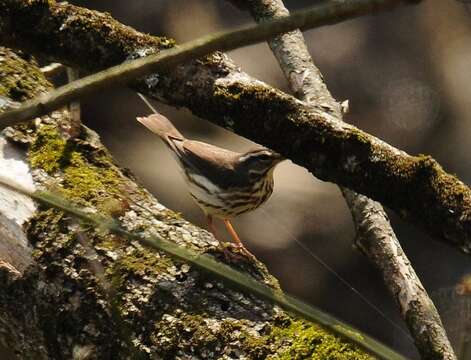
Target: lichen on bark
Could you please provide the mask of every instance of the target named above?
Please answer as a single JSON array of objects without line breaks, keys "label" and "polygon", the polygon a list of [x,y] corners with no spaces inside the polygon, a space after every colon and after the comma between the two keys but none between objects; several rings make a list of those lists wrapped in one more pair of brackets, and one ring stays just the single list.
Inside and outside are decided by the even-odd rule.
[{"label": "lichen on bark", "polygon": [[[24,230],[33,249],[33,264],[26,271],[13,277],[0,266],[0,327],[0,343],[6,345],[17,358],[59,359],[86,356],[91,359],[114,358],[153,358],[172,359],[177,356],[206,358],[299,359],[311,358],[364,359],[371,357],[357,347],[327,332],[316,325],[295,318],[257,297],[240,292],[187,264],[134,242],[79,222],[57,210],[40,206]],[[4,131],[4,136],[27,155],[36,187],[40,189],[58,193],[92,212],[99,211],[115,218],[130,230],[146,233],[154,232],[181,245],[224,259],[217,247],[217,242],[209,233],[185,221],[181,216],[162,206],[126,172],[119,168],[91,129],[73,124],[67,110],[63,109],[47,116]],[[0,60],[0,68],[15,69],[17,79],[39,76],[36,87],[27,88],[25,81],[10,83],[3,95],[24,94],[18,100],[28,98],[50,86],[32,63],[3,48],[4,55]],[[237,268],[278,289],[278,283],[261,263],[240,262]]]},{"label": "lichen on bark", "polygon": [[4,48],[0,47],[0,80],[0,96],[3,96],[13,101],[23,101],[32,98],[37,95],[50,89],[51,85],[43,76],[37,67],[32,68],[30,63],[35,61],[30,56],[23,54],[24,58]]},{"label": "lichen on bark", "polygon": [[[65,6],[57,6],[56,1],[46,0],[20,1],[11,0],[0,0],[0,12],[6,13],[16,21],[0,21],[0,29],[19,31],[25,35],[35,33],[35,39],[27,36],[31,41],[26,40],[21,46],[28,49],[30,53],[39,53],[46,46],[49,50],[60,52],[64,65],[69,63],[66,59],[81,53],[87,61],[83,64],[82,69],[91,71],[108,66],[108,64],[120,62],[127,58],[143,56],[175,45],[174,40],[161,37],[140,34],[130,27],[122,27],[118,29],[114,27],[115,20],[108,14],[85,9],[69,4]],[[0,35],[3,45],[14,46],[8,38]],[[57,36],[61,37],[61,42],[50,41],[51,31]],[[133,40],[132,44],[122,40],[124,39]],[[42,21],[47,17],[48,25]],[[39,26],[31,26],[35,23]]]}]

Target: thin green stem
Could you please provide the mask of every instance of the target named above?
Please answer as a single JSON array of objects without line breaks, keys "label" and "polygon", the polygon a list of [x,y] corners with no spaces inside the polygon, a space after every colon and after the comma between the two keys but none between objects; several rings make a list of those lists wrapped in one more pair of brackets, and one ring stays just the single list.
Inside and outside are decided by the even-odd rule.
[{"label": "thin green stem", "polygon": [[255,280],[247,275],[213,259],[209,255],[197,253],[189,249],[182,247],[159,236],[144,236],[125,230],[116,220],[95,213],[91,214],[73,205],[66,199],[48,192],[33,192],[0,177],[0,185],[11,190],[29,197],[44,205],[61,210],[87,223],[139,242],[155,249],[163,251],[172,256],[209,272],[223,281],[249,293],[257,295],[261,298],[279,306],[284,309],[316,323],[365,349],[372,354],[382,359],[395,360],[405,360],[403,356],[361,332],[314,307],[280,291],[267,286]]}]

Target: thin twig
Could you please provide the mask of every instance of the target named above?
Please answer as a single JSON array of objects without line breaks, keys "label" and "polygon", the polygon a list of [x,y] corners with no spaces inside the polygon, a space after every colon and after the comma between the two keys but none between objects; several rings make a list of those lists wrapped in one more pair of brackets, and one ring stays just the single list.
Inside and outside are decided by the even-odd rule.
[{"label": "thin twig", "polygon": [[60,74],[65,71],[66,68],[61,64],[59,63],[52,63],[47,65],[40,68],[40,70],[44,75],[44,76],[48,78],[52,78],[59,75]]},{"label": "thin twig", "polygon": [[[81,109],[80,102],[76,100],[69,103],[69,111],[71,115],[74,124],[80,124],[81,122]],[[67,73],[68,82],[70,83],[76,81],[80,78],[79,71],[76,69],[72,69],[74,68],[67,67],[66,71]]]},{"label": "thin twig", "polygon": [[[75,137],[79,135],[81,126],[81,106],[80,101],[76,100],[69,103],[69,113],[71,117],[71,121],[70,123],[71,127],[69,130],[69,135]],[[80,77],[79,70],[67,66],[66,70],[68,82],[71,83],[78,80]]]},{"label": "thin twig", "polygon": [[[348,189],[341,188],[351,212],[357,232],[356,243],[367,257],[378,267],[382,274],[385,284],[399,306],[404,320],[407,324],[423,359],[457,359],[448,339],[437,310],[420,281],[407,257],[403,251],[384,210],[380,204]],[[277,36],[268,42],[280,65],[291,88],[300,99],[308,103],[320,102],[334,112],[337,118],[342,119],[342,114],[340,106],[329,92],[320,72],[314,64],[307,48],[302,34],[298,29],[289,33]],[[282,0],[249,0],[248,4],[249,10],[257,21],[266,21],[290,15],[285,7]]]}]

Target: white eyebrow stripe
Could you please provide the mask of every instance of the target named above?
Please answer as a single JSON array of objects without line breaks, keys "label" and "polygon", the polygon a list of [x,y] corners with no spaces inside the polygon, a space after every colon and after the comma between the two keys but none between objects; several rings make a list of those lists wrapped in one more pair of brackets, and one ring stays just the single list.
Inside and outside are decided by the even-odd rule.
[{"label": "white eyebrow stripe", "polygon": [[271,153],[268,151],[267,150],[263,150],[255,153],[249,153],[240,157],[239,160],[239,161],[243,162],[252,157],[256,157],[262,155],[262,154],[264,155],[271,156]]}]

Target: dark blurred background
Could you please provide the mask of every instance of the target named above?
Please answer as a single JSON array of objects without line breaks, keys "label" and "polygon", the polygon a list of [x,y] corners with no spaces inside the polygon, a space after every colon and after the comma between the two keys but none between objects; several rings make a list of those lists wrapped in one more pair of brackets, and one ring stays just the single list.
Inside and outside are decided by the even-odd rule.
[{"label": "dark blurred background", "polygon": [[[431,154],[450,172],[469,184],[471,175],[471,157],[468,140],[471,133],[471,6],[455,0],[428,0],[421,4],[305,32],[309,48],[333,95],[339,100],[350,100],[350,111],[347,121],[395,146],[413,154]],[[352,247],[354,232],[351,216],[336,185],[317,180],[304,169],[286,161],[275,171],[275,193],[263,208],[236,219],[234,223],[247,247],[268,266],[286,291],[352,324],[412,358],[418,357],[411,341],[362,300],[353,290],[341,282],[296,242],[301,242],[404,330],[396,305],[382,283],[381,277],[368,260]],[[178,172],[177,166],[158,138],[136,123],[134,117],[150,113],[135,93],[120,87],[82,101],[83,118],[86,124],[96,130],[122,166],[130,168],[164,205],[183,214],[190,221],[205,227],[204,216],[187,194],[185,185]],[[253,21],[248,14],[221,0],[138,0],[130,1],[102,0],[98,1],[71,1],[76,4],[111,13],[115,18],[143,32],[171,37],[181,43],[218,30],[229,29]],[[471,258],[429,237],[390,214],[393,225],[409,258],[427,290],[433,295],[457,351],[462,353],[465,345],[465,325],[471,321],[471,300],[455,293],[455,286],[471,269]],[[194,116],[188,111],[154,103],[158,110],[169,117],[186,136],[243,152],[251,146],[248,141]],[[248,73],[284,91],[289,91],[285,80],[267,45],[259,44],[230,52],[230,56]],[[292,11],[320,1],[284,1]]]}]

